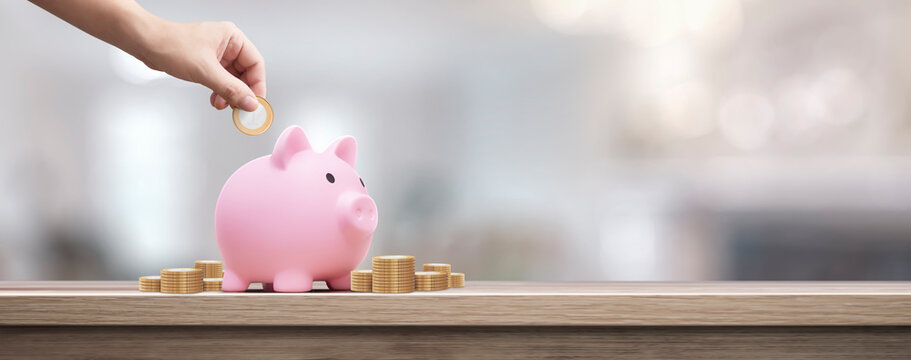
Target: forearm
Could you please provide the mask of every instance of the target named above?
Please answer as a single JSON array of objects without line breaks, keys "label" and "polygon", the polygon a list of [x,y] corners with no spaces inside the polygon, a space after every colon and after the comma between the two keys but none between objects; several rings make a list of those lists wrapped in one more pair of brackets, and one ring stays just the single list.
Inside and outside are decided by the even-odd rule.
[{"label": "forearm", "polygon": [[146,11],[133,0],[29,0],[33,3],[87,33],[121,49],[143,61],[147,56],[147,49],[157,29],[165,25],[166,21]]}]

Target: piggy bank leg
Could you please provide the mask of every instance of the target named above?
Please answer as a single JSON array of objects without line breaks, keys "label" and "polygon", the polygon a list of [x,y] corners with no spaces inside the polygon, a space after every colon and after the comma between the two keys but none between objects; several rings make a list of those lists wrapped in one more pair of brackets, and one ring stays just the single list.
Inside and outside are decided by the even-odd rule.
[{"label": "piggy bank leg", "polygon": [[243,279],[238,276],[235,272],[231,270],[226,268],[224,271],[224,276],[222,286],[222,291],[231,292],[241,292],[246,291],[250,283],[250,282]]},{"label": "piggy bank leg", "polygon": [[350,290],[350,274],[345,274],[344,276],[334,279],[327,280],[326,283],[330,290]]},{"label": "piggy bank leg", "polygon": [[313,280],[312,276],[300,270],[292,269],[287,269],[276,274],[273,283],[273,289],[277,292],[309,292],[312,288]]}]

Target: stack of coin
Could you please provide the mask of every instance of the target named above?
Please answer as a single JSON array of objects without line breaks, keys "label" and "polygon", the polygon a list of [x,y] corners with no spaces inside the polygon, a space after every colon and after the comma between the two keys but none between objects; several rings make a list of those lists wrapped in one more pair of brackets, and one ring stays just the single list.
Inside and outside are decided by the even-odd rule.
[{"label": "stack of coin", "polygon": [[413,292],[415,287],[414,257],[406,255],[386,255],[382,256],[375,256],[372,260],[372,291],[376,293],[406,293]]},{"label": "stack of coin", "polygon": [[166,293],[182,294],[187,293],[197,293],[203,291],[203,271],[195,268],[170,268],[161,270],[160,287],[161,292]]},{"label": "stack of coin", "polygon": [[223,266],[221,261],[213,260],[196,260],[195,263],[195,268],[202,270],[204,278],[223,278]]},{"label": "stack of coin", "polygon": [[415,289],[419,291],[429,291],[444,290],[448,288],[448,275],[440,272],[432,271],[415,272]]},{"label": "stack of coin", "polygon": [[203,278],[203,287],[204,291],[222,291],[222,284],[223,278]]},{"label": "stack of coin", "polygon": [[455,287],[464,287],[465,285],[465,274],[463,273],[451,273],[449,276],[449,286],[450,288]]},{"label": "stack of coin", "polygon": [[351,291],[360,292],[372,292],[372,270],[353,270],[350,274],[350,287]]},{"label": "stack of coin", "polygon": [[160,292],[160,276],[143,276],[139,278],[139,290],[143,292]]},{"label": "stack of coin", "polygon": [[451,272],[451,265],[443,263],[428,263],[423,265],[423,271],[436,272],[444,273],[448,276]]}]

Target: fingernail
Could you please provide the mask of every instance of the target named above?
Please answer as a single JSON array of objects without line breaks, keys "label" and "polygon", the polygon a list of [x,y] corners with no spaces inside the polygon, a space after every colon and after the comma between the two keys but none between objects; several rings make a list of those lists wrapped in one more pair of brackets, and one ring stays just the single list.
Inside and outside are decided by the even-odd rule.
[{"label": "fingernail", "polygon": [[248,97],[243,98],[240,103],[240,107],[246,111],[247,111],[251,112],[256,110],[258,106],[258,102],[255,98],[251,96],[246,96]]}]

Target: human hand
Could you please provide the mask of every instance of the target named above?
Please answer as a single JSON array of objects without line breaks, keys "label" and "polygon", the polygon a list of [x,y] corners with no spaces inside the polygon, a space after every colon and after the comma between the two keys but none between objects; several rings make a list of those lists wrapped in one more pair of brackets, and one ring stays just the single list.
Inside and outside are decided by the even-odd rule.
[{"label": "human hand", "polygon": [[253,95],[266,96],[264,59],[256,48],[234,24],[229,22],[174,23],[152,15],[132,0],[84,0],[78,1],[30,0],[35,4],[89,33],[131,54],[153,69],[162,71],[181,79],[199,83],[211,89],[210,103],[219,110],[231,105],[253,112],[260,105]]},{"label": "human hand", "polygon": [[220,110],[230,105],[249,111],[254,111],[259,105],[254,95],[265,96],[266,88],[264,59],[257,49],[232,22],[212,22],[182,23],[164,22],[154,28],[154,35],[148,35],[144,45],[135,55],[152,69],[163,71],[175,77],[204,85],[213,91],[210,97],[210,104]]}]

